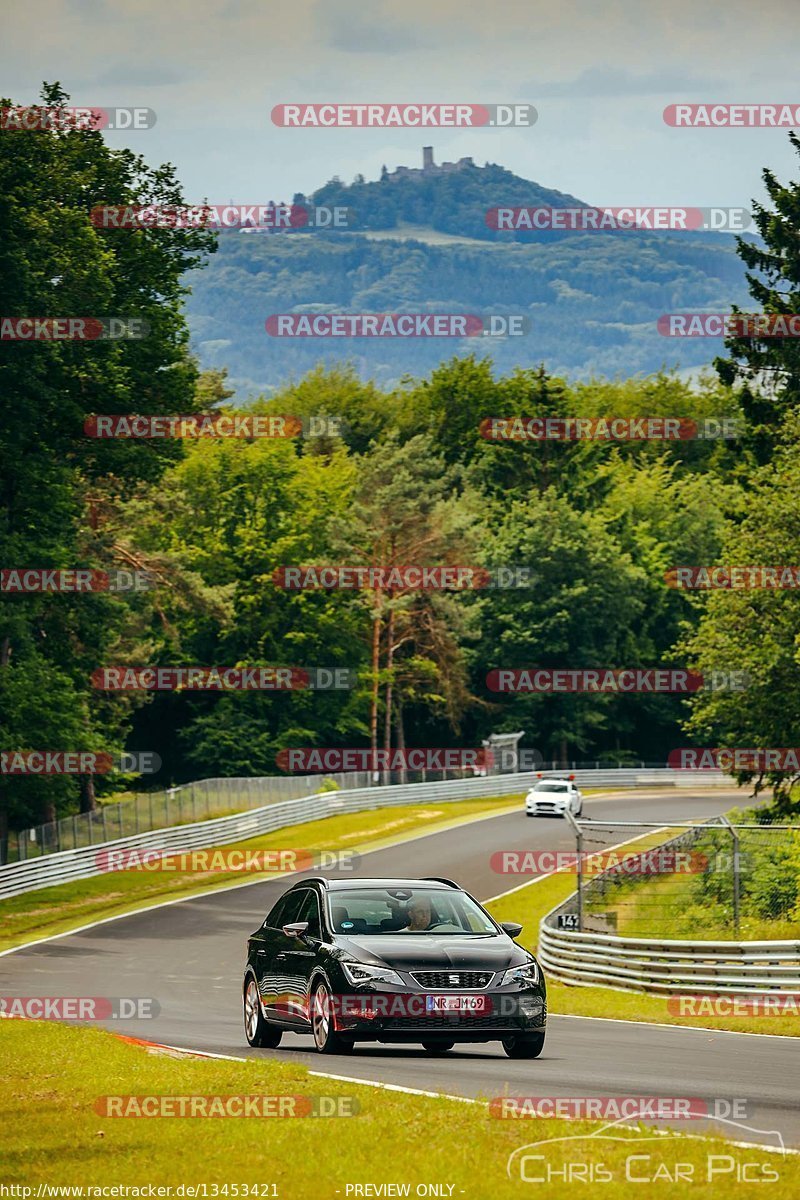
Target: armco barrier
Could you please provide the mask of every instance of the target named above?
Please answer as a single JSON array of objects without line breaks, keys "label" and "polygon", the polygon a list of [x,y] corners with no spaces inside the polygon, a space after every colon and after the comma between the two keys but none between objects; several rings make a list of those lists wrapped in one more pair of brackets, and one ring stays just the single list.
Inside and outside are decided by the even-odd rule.
[{"label": "armco barrier", "polygon": [[608,935],[555,929],[548,923],[551,913],[541,921],[538,957],[544,970],[551,976],[568,983],[581,986],[610,986],[618,989],[666,994],[686,993],[719,994],[778,991],[800,992],[800,941],[765,941],[741,942],[629,939]]},{"label": "armco barrier", "polygon": [[[97,860],[99,852],[111,848],[161,849],[174,852],[219,846],[248,839],[292,825],[304,823],[339,814],[397,805],[450,801],[487,796],[502,796],[526,791],[536,776],[524,773],[381,787],[372,787],[317,794],[271,804],[243,813],[150,832],[15,863],[0,868],[0,900],[33,890],[104,873]],[[580,787],[639,788],[653,786],[733,786],[730,778],[716,771],[678,772],[665,768],[622,769],[574,771]],[[545,775],[564,775],[559,770]]]}]

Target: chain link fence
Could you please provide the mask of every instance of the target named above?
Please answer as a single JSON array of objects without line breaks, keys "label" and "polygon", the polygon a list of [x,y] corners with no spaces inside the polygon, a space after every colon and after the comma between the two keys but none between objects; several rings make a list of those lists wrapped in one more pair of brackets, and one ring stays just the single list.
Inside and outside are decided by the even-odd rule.
[{"label": "chain link fence", "polygon": [[[345,790],[374,786],[473,778],[477,772],[471,768],[452,770],[363,771],[299,776],[264,776],[206,779],[161,791],[137,793],[117,803],[98,805],[96,811],[71,815],[49,823],[10,833],[7,839],[0,838],[0,865],[27,860],[47,854],[90,846],[142,833],[253,809],[335,788]],[[508,767],[488,772],[493,775],[510,773],[514,763],[510,759]]]},{"label": "chain link fence", "polygon": [[333,781],[337,788],[346,789],[369,786],[369,772],[355,772],[330,776],[223,778],[202,780],[163,791],[138,793],[118,803],[100,805],[95,811],[67,816],[56,821],[9,834],[5,856],[0,844],[0,864],[22,861],[52,853],[95,845],[125,837],[243,811],[308,795],[323,789],[323,780]]},{"label": "chain link fence", "polygon": [[800,827],[768,821],[765,814],[754,812],[734,825],[725,816],[701,823],[674,823],[668,827],[629,822],[572,821],[576,835],[576,893],[558,914],[560,927],[630,938],[730,938],[783,939],[800,937]]}]

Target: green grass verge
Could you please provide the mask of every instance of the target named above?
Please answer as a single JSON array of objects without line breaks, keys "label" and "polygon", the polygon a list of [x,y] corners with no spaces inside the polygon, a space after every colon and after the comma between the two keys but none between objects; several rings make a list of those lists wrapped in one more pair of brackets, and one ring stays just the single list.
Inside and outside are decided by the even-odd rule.
[{"label": "green grass verge", "polygon": [[[266,880],[276,876],[267,872],[130,870],[113,872],[12,897],[0,903],[0,950],[73,929],[92,921],[121,914],[184,895],[230,886],[252,879]],[[472,818],[518,809],[522,794],[497,798],[477,798],[464,801],[388,807],[340,815],[293,826],[217,849],[224,850],[247,850],[304,849],[349,850],[360,853],[431,831],[444,829]]]},{"label": "green grass verge", "polygon": [[[418,1184],[452,1184],[452,1197],[518,1199],[521,1180],[505,1174],[510,1153],[540,1139],[554,1144],[536,1149],[556,1171],[566,1162],[601,1163],[614,1175],[614,1197],[639,1197],[642,1185],[626,1181],[627,1156],[649,1154],[650,1160],[635,1160],[636,1175],[674,1172],[676,1162],[693,1172],[692,1197],[722,1197],[729,1189],[738,1163],[764,1163],[777,1177],[768,1190],[773,1200],[788,1200],[800,1190],[799,1158],[733,1146],[720,1138],[652,1137],[629,1146],[617,1141],[587,1142],[585,1137],[601,1127],[596,1123],[543,1119],[499,1120],[484,1105],[411,1095],[312,1076],[299,1064],[268,1057],[239,1062],[154,1056],[101,1031],[52,1023],[0,1020],[0,1125],[3,1130],[1,1181],[7,1185],[163,1186],[274,1184],[280,1199],[345,1197],[347,1184],[409,1184],[412,1197]],[[243,1096],[345,1096],[358,1103],[357,1116],[288,1118],[110,1117],[98,1114],[104,1097]],[[537,1186],[537,1197],[563,1196],[563,1174]],[[677,1195],[673,1182],[652,1183],[658,1195]],[[708,1181],[709,1166],[720,1169],[724,1161],[726,1171]],[[643,1137],[644,1129],[637,1134],[615,1129],[615,1137]],[[564,1136],[583,1140],[555,1143]]]},{"label": "green grass verge", "polygon": [[[549,1013],[665,1023],[675,1025],[722,1029],[738,1032],[800,1036],[800,1018],[793,1016],[738,1017],[717,1015],[712,1017],[679,1016],[668,1011],[667,998],[649,994],[623,991],[601,986],[584,987],[572,986],[553,980],[548,980],[548,1009]],[[536,951],[540,919],[550,910],[575,891],[575,874],[560,872],[542,879],[533,881],[519,890],[491,902],[487,907],[497,921],[518,921],[525,927],[519,942]],[[669,834],[654,834],[636,841],[630,852],[637,853],[662,840]]]}]

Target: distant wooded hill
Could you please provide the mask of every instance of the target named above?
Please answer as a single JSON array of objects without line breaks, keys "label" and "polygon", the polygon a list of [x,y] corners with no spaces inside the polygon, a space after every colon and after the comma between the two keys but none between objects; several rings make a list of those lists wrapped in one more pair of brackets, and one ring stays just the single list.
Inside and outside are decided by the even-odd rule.
[{"label": "distant wooded hill", "polygon": [[[354,221],[347,231],[220,235],[219,249],[205,268],[187,277],[193,291],[187,306],[194,348],[204,368],[227,367],[239,398],[271,391],[321,362],[352,361],[362,376],[390,386],[408,375],[423,375],[454,354],[485,351],[502,371],[542,363],[552,372],[575,378],[648,374],[666,365],[692,369],[711,362],[722,344],[710,338],[667,339],[657,331],[658,316],[673,311],[720,311],[748,303],[744,274],[732,237],[726,234],[629,231],[610,233],[507,233],[488,228],[485,213],[494,206],[574,207],[586,202],[519,177],[496,165],[466,166],[446,174],[416,172],[397,179],[346,184],[334,179],[309,197],[295,196],[296,202],[349,208]],[[398,312],[524,313],[531,322],[526,336],[497,339],[276,338],[268,336],[263,323],[272,313],[333,311]]]}]

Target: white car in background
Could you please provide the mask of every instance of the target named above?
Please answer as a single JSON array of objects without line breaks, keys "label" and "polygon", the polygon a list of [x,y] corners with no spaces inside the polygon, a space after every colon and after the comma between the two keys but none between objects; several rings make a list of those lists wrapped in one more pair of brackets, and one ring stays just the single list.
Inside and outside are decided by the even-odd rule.
[{"label": "white car in background", "polygon": [[563,778],[546,778],[540,777],[526,796],[525,804],[527,816],[531,817],[539,815],[564,817],[566,810],[576,817],[581,816],[583,800],[582,795],[573,777]]}]

